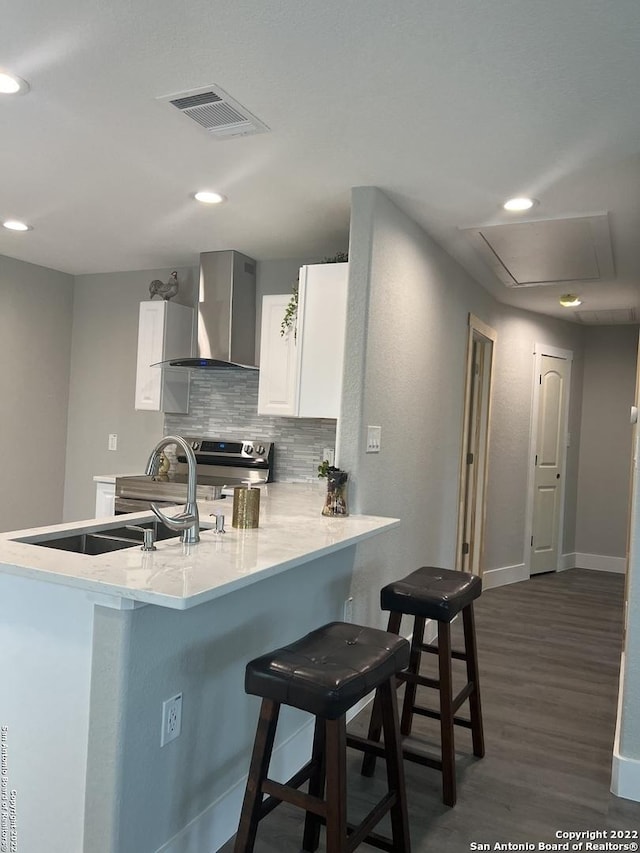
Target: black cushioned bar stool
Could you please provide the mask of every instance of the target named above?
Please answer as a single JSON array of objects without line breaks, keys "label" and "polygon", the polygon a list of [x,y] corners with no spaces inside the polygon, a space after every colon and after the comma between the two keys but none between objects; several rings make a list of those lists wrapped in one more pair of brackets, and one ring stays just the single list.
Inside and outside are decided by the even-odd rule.
[{"label": "black cushioned bar stool", "polygon": [[[409,645],[407,641],[387,632],[335,621],[312,632],[296,642],[253,660],[246,666],[245,691],[263,698],[234,852],[249,853],[253,850],[259,821],[283,800],[306,810],[302,850],[313,851],[318,849],[321,824],[326,824],[326,853],[350,853],[362,842],[396,853],[410,853],[410,845],[396,695],[395,675],[409,664]],[[379,702],[387,763],[388,793],[358,827],[351,827],[347,822],[346,779],[346,711],[375,688]],[[269,779],[268,772],[280,705],[294,706],[316,716],[311,760],[284,785]],[[370,832],[388,811],[391,817],[392,840]],[[308,779],[308,794],[297,790]]]},{"label": "black cushioned bar stool", "polygon": [[[481,595],[481,578],[467,573],[433,567],[422,567],[400,580],[385,586],[381,591],[381,608],[390,612],[388,632],[399,634],[403,613],[415,617],[408,671],[398,674],[399,683],[406,682],[400,730],[404,736],[411,734],[414,714],[439,719],[441,732],[441,759],[431,758],[405,746],[402,753],[405,759],[441,770],[443,777],[443,802],[451,807],[456,803],[454,724],[471,728],[474,756],[484,757],[484,742],[479,685],[477,653],[473,607],[473,601]],[[439,710],[434,710],[416,705],[417,686],[436,688],[439,694]],[[451,650],[450,622],[462,611],[465,651]],[[467,683],[454,698],[452,678],[452,658],[466,661]],[[419,675],[422,652],[438,655],[438,680]],[[438,645],[424,644],[425,619],[436,619],[438,627]],[[369,740],[380,740],[381,727],[379,706],[375,702],[369,729]],[[367,776],[373,775],[376,757],[371,752],[363,758],[362,773]],[[470,720],[455,716],[457,709],[469,699]]]}]

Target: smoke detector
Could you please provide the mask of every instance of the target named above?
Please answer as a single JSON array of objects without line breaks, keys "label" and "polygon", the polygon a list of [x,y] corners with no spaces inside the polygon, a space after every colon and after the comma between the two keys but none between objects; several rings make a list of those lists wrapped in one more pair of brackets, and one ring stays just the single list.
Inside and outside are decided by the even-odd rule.
[{"label": "smoke detector", "polygon": [[217,84],[181,93],[157,97],[157,100],[165,101],[202,127],[211,135],[219,139],[250,135],[267,132],[269,128],[248,110],[232,98]]}]

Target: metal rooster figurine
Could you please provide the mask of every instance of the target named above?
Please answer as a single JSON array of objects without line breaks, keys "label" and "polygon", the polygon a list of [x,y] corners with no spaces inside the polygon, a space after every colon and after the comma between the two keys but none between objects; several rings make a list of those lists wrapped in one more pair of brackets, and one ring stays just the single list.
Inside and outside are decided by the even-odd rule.
[{"label": "metal rooster figurine", "polygon": [[152,300],[155,295],[159,295],[163,300],[168,301],[178,293],[179,285],[177,271],[173,271],[170,276],[169,280],[166,284],[159,280],[152,281],[149,287],[150,297]]}]

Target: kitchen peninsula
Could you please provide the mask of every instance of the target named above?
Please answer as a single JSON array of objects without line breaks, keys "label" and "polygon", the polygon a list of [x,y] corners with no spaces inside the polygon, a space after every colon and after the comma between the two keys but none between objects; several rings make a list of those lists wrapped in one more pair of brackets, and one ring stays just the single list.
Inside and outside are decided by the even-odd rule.
[{"label": "kitchen peninsula", "polygon": [[[19,853],[134,853],[215,851],[236,829],[259,702],[243,693],[244,666],[251,657],[294,639],[322,623],[343,618],[358,541],[398,526],[398,519],[370,517],[324,518],[320,513],[323,497],[317,485],[270,484],[263,491],[259,529],[242,531],[231,528],[231,500],[214,501],[199,506],[203,527],[200,544],[185,546],[176,538],[158,542],[156,552],[144,553],[137,546],[93,557],[34,545],[34,538],[141,521],[148,513],[0,534],[0,646],[1,650],[0,725],[6,726],[8,786],[15,790]],[[290,708],[283,716],[283,735],[274,758],[276,778],[283,778],[303,763],[311,736],[310,718]],[[177,739],[160,748],[162,702],[182,692],[182,732]],[[215,534],[210,512],[225,513],[227,533]]]}]

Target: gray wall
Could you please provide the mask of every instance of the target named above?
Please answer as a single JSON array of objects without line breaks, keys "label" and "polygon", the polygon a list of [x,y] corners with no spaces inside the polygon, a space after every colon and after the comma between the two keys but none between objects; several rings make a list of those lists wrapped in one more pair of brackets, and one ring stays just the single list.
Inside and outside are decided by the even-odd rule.
[{"label": "gray wall", "polygon": [[[95,500],[94,474],[141,473],[152,446],[163,435],[163,415],[159,413],[135,411],[134,404],[139,302],[149,298],[148,285],[154,279],[168,280],[171,269],[76,276],[74,299],[64,511],[65,521],[90,517],[94,514]],[[197,279],[195,269],[178,269],[181,285],[177,301],[192,305]],[[118,451],[107,451],[109,433],[118,433]]]},{"label": "gray wall", "polygon": [[2,403],[0,422],[0,445],[3,449],[2,472],[0,479],[0,531],[56,523],[62,516],[72,320],[73,278],[60,272],[0,256],[0,399]]},{"label": "gray wall", "polygon": [[620,557],[626,557],[626,551],[632,431],[629,419],[630,409],[635,393],[638,328],[634,326],[610,326],[585,328],[584,383],[579,469],[577,481],[578,489],[576,538],[575,550],[580,553]]},{"label": "gray wall", "polygon": [[534,358],[533,353],[536,342],[571,351],[573,355],[568,430],[572,437],[567,459],[563,552],[573,552],[576,511],[575,481],[577,476],[582,390],[582,328],[576,325],[495,304],[495,327],[498,333],[494,374],[487,502],[487,523],[485,547],[485,568],[490,569],[523,564],[528,480],[528,460],[531,424]]},{"label": "gray wall", "polygon": [[[402,518],[401,528],[373,546],[360,546],[354,583],[355,621],[382,625],[377,592],[381,583],[419,565],[455,565],[458,488],[468,315],[470,311],[498,331],[494,380],[494,407],[490,450],[485,569],[522,565],[534,344],[538,341],[575,351],[577,388],[581,381],[581,330],[575,326],[500,306],[424,232],[376,188],[358,188],[353,191],[347,348],[342,418],[338,426],[339,464],[351,473],[351,503],[353,510]],[[363,444],[367,423],[382,426],[381,454],[365,455]],[[579,405],[574,404],[570,429],[579,433]],[[576,512],[572,505],[567,514],[570,526]]]}]

